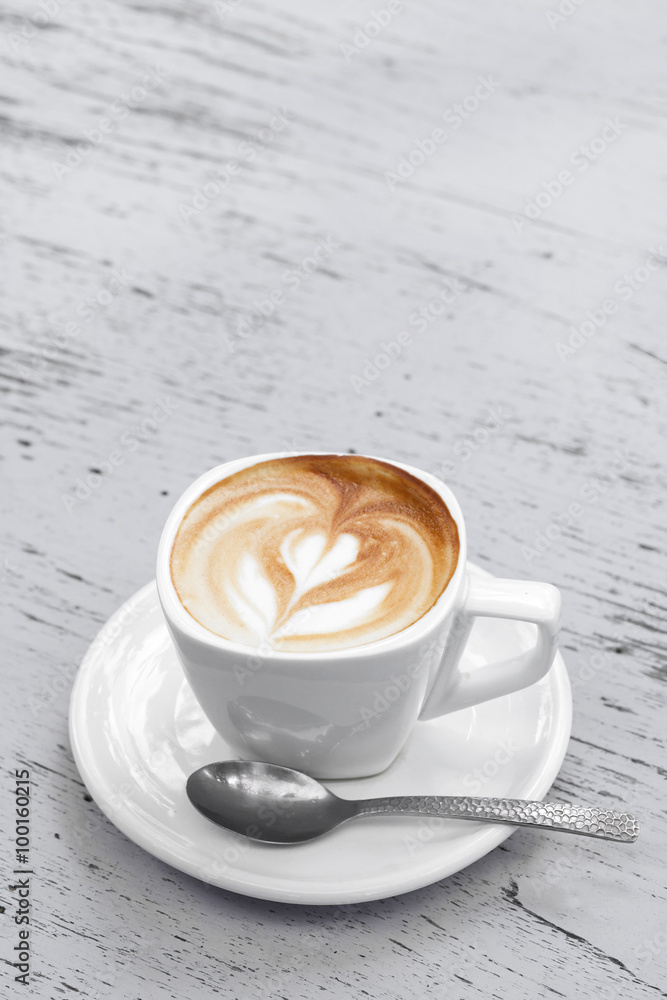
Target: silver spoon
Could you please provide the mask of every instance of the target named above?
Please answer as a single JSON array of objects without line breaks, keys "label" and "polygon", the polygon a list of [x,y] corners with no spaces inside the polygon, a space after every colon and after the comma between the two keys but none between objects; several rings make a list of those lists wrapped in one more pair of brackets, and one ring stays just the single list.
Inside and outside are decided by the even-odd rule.
[{"label": "silver spoon", "polygon": [[609,810],[565,804],[515,799],[427,796],[388,797],[362,800],[351,800],[339,798],[318,781],[299,771],[269,763],[236,760],[212,763],[198,769],[188,778],[186,789],[190,802],[208,819],[234,832],[260,841],[277,844],[295,844],[315,839],[354,817],[376,814],[395,814],[429,816],[544,828],[620,842],[634,842],[638,835],[640,826],[633,815]]}]

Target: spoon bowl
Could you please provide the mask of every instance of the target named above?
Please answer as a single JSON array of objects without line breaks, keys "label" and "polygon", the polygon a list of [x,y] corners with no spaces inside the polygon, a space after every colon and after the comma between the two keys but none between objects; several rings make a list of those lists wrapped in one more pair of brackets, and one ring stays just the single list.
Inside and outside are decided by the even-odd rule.
[{"label": "spoon bowl", "polygon": [[206,765],[189,776],[186,787],[187,795],[194,806],[210,820],[236,833],[268,843],[294,844],[312,840],[356,815],[356,802],[341,799],[316,780],[301,772],[277,765],[253,761],[224,761]]}]

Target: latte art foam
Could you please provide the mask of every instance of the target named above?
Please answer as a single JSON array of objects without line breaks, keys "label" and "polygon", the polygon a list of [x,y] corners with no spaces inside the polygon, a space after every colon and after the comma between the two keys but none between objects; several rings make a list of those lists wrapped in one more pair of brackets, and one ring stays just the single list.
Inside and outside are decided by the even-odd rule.
[{"label": "latte art foam", "polygon": [[266,643],[282,651],[324,651],[365,644],[397,633],[422,617],[436,601],[455,572],[459,548],[457,527],[443,500],[428,485],[397,467],[361,456],[311,455],[268,460],[236,473],[207,490],[189,509],[178,528],[171,555],[171,576],[182,605],[200,624],[224,638],[255,648]]}]

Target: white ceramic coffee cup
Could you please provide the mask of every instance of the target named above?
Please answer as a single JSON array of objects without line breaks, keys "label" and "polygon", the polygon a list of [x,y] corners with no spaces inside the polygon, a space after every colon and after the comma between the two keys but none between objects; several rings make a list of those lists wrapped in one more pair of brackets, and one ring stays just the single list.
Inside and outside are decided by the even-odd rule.
[{"label": "white ceramic coffee cup", "polygon": [[[265,646],[258,649],[226,640],[199,624],[181,605],[170,574],[170,555],[178,526],[193,502],[214,484],[244,468],[295,453],[273,453],[231,461],[206,472],[183,493],[170,514],[160,540],[157,561],[157,590],[171,636],[192,690],[213,726],[240,756],[296,767],[320,778],[356,778],[381,772],[394,760],[420,719],[427,720],[501,696],[535,683],[547,673],[555,654],[560,620],[560,593],[547,583],[474,577],[467,570],[466,530],[459,504],[450,489],[434,476],[403,463],[382,459],[424,481],[442,497],[458,527],[460,547],[456,571],[438,601],[423,617],[393,636],[363,645],[324,652],[284,652]],[[475,617],[487,617],[525,621],[536,625],[534,646],[518,650],[515,659],[485,664],[466,674],[458,668]]]}]

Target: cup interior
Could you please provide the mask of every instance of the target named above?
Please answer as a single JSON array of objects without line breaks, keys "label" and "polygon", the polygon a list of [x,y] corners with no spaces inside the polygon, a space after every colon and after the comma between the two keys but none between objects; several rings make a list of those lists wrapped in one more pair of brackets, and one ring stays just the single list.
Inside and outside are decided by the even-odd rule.
[{"label": "cup interior", "polygon": [[[258,651],[255,647],[243,645],[224,638],[212,632],[193,618],[181,603],[171,578],[170,563],[171,552],[180,522],[199,496],[218,483],[237,472],[257,464],[298,454],[311,455],[324,455],[337,454],[344,458],[346,453],[308,451],[303,453],[285,452],[263,454],[230,461],[213,468],[201,476],[186,489],[174,506],[163,529],[158,549],[156,579],[161,604],[170,626],[188,637],[215,649],[221,649],[247,655]],[[459,536],[459,553],[455,572],[435,604],[415,622],[393,635],[361,645],[328,651],[298,652],[271,650],[271,658],[277,661],[324,661],[352,655],[356,657],[376,654],[417,641],[427,635],[444,621],[455,606],[464,583],[467,552],[465,525],[459,504],[450,488],[432,474],[401,462],[376,456],[363,455],[363,457],[383,462],[408,472],[432,488],[444,502],[456,524]]]}]

